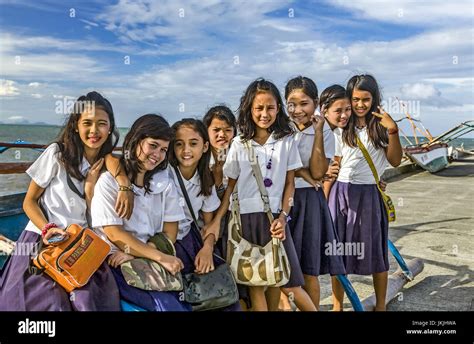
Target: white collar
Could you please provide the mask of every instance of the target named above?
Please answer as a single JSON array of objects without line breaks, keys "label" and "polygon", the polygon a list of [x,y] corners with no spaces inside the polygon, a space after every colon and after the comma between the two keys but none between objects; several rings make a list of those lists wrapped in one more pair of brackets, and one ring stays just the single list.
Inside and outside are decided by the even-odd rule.
[{"label": "white collar", "polygon": [[[197,168],[193,176],[188,180],[185,178],[183,176],[181,172],[178,167],[178,170],[182,179],[184,183],[190,183],[200,187],[201,184],[199,174]],[[173,173],[176,174],[174,167],[173,169]]]},{"label": "white collar", "polygon": [[84,177],[88,175],[87,174],[91,166],[87,159],[83,156],[81,164],[79,167],[81,173]]},{"label": "white collar", "polygon": [[271,133],[271,134],[268,138],[266,142],[262,145],[261,145],[253,139],[251,140],[252,146],[259,146],[263,147],[268,145],[273,144],[277,141],[274,136],[274,133]]},{"label": "white collar", "polygon": [[158,194],[164,191],[168,186],[170,182],[169,174],[167,170],[162,170],[154,174],[150,180],[150,193],[153,194]]}]

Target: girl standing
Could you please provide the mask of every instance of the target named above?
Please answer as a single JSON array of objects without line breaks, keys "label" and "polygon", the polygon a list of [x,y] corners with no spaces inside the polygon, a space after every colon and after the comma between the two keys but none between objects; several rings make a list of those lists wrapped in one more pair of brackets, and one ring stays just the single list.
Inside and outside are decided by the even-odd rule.
[{"label": "girl standing", "polygon": [[[198,237],[197,232],[201,232],[201,228],[195,228],[193,217],[186,203],[183,192],[180,187],[179,176],[183,182],[190,201],[194,215],[198,220],[202,219],[204,224],[209,224],[213,218],[215,210],[219,209],[220,201],[216,192],[212,175],[208,167],[211,154],[206,126],[199,120],[187,118],[175,123],[172,127],[176,135],[171,147],[170,158],[171,165],[177,169],[172,169],[172,174],[180,196],[186,218],[179,222],[179,231],[176,246],[177,255],[182,261],[184,265],[182,272],[184,274],[195,272],[199,274],[205,274],[214,270],[215,266],[226,263],[213,257],[214,248],[217,238],[213,233],[207,233]],[[238,303],[234,306],[225,309],[227,310],[240,310]]]},{"label": "girl standing", "polygon": [[[347,93],[351,98],[352,114],[341,135],[336,135],[336,156],[341,157],[341,167],[337,180],[331,190],[329,200],[329,206],[341,242],[361,246],[363,255],[344,255],[345,268],[348,274],[372,275],[376,298],[376,305],[375,310],[385,310],[385,303],[389,265],[387,244],[388,236],[388,221],[383,202],[376,185],[374,177],[367,162],[357,144],[357,137],[368,151],[380,176],[389,162],[394,168],[400,164],[402,156],[402,149],[399,138],[397,125],[390,116],[380,106],[381,98],[378,85],[374,77],[370,75],[357,75],[350,79],[347,86]],[[342,310],[344,292],[337,281],[334,310]]]},{"label": "girl standing", "polygon": [[[291,269],[290,281],[283,289],[285,293],[293,293],[298,307],[302,310],[316,310],[310,298],[301,287],[305,283],[298,261],[291,235],[287,225],[287,216],[290,211],[294,189],[294,171],[302,166],[297,149],[279,91],[274,84],[264,79],[258,79],[251,83],[242,97],[239,109],[238,125],[241,135],[234,139],[224,166],[224,173],[229,179],[229,184],[215,218],[209,229],[212,232],[217,233],[221,219],[229,207],[229,200],[236,184],[238,189],[243,236],[248,241],[263,246],[269,242],[273,236],[282,240],[287,254]],[[265,287],[251,286],[248,290],[252,309],[261,311],[272,310],[277,310],[280,297],[280,288],[270,287],[265,293]],[[250,141],[256,155],[268,193],[271,210],[276,218],[271,224],[264,212],[264,206],[256,180],[253,174],[249,155],[244,145],[245,141]]]},{"label": "girl standing", "polygon": [[114,253],[109,257],[108,261],[111,266],[120,291],[121,298],[149,311],[175,311],[192,310],[189,305],[179,300],[179,293],[173,292],[147,291],[127,285],[119,266],[123,263],[137,257],[147,258],[157,262],[174,275],[183,269],[183,263],[179,258],[164,253],[146,242],[158,232],[164,232],[171,241],[175,242],[178,234],[178,221],[185,219],[174,183],[167,169],[167,152],[169,144],[173,136],[173,132],[164,118],[153,114],[148,114],[137,119],[124,140],[121,162],[129,179],[133,184],[133,188],[135,195],[133,212],[130,219],[122,219],[115,213],[114,206],[121,188],[109,172],[103,173],[98,180],[92,202],[92,224],[99,233],[112,244]]},{"label": "girl standing", "polygon": [[[325,119],[327,124],[333,133],[333,154],[335,151],[335,145],[334,132],[341,130],[346,126],[350,116],[351,116],[351,106],[349,98],[344,87],[337,85],[332,85],[327,88],[321,93],[320,102],[320,113]],[[333,155],[327,173],[325,176],[323,186],[326,199],[328,199],[331,186],[339,172],[339,159],[334,159],[334,154]]]},{"label": "girl standing", "polygon": [[223,166],[232,140],[236,134],[236,119],[232,112],[227,106],[221,105],[210,108],[202,120],[208,132],[211,153],[209,166],[213,175],[217,193],[221,199],[227,186],[228,181],[223,174]]},{"label": "girl standing", "polygon": [[23,204],[25,213],[31,219],[17,241],[16,248],[28,248],[26,253],[13,252],[3,272],[0,282],[0,310],[31,311],[63,311],[74,310],[97,311],[120,311],[118,289],[108,265],[104,262],[84,287],[75,290],[69,294],[46,274],[33,275],[28,272],[30,261],[30,254],[34,254],[39,240],[48,246],[48,239],[56,234],[67,235],[64,229],[70,224],[77,224],[84,227],[88,225],[87,215],[88,207],[100,171],[104,163],[104,157],[111,152],[117,143],[118,138],[112,106],[109,101],[96,92],[92,92],[78,98],[74,105],[73,110],[61,132],[58,141],[49,145],[41,155],[26,172],[32,179]]},{"label": "girl standing", "polygon": [[290,213],[291,219],[289,226],[300,264],[304,277],[304,288],[315,305],[319,310],[320,290],[318,275],[329,273],[332,275],[345,274],[342,258],[339,256],[326,254],[327,245],[332,245],[338,241],[323,190],[320,186],[320,182],[328,167],[328,160],[333,158],[335,145],[334,136],[327,122],[321,116],[313,116],[318,105],[318,91],[316,85],[310,78],[300,76],[288,81],[285,90],[285,96],[289,113],[297,129],[295,140],[304,167],[296,171],[294,205]]},{"label": "girl standing", "polygon": [[[227,106],[221,105],[210,108],[202,120],[207,129],[209,136],[209,141],[211,148],[211,154],[209,166],[213,175],[218,198],[222,200],[225,191],[228,185],[228,178],[223,173],[223,168],[230,145],[231,141],[237,133],[235,116]],[[221,223],[221,227],[216,246],[222,257],[226,257],[227,249],[227,227],[229,212],[227,212]]]}]

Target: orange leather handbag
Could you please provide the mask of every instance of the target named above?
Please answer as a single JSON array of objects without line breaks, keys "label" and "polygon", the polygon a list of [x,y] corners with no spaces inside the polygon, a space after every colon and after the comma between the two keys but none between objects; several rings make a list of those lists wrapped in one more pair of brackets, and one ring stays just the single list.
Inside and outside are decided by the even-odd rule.
[{"label": "orange leather handbag", "polygon": [[33,265],[30,265],[30,272],[36,274],[44,272],[63,287],[68,293],[87,284],[91,277],[104,261],[110,252],[111,246],[89,228],[83,228],[75,223],[67,227],[66,231],[69,235],[68,239],[57,245],[42,246],[41,240],[38,255],[32,259]]}]

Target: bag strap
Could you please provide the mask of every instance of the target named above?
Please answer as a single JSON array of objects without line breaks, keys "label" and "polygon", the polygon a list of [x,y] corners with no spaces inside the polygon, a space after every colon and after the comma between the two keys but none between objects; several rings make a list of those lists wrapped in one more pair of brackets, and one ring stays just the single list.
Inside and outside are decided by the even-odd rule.
[{"label": "bag strap", "polygon": [[85,194],[81,193],[80,192],[77,188],[73,181],[72,180],[68,173],[66,173],[66,177],[67,183],[68,185],[71,190],[72,191],[80,197],[80,198],[85,199]]},{"label": "bag strap", "polygon": [[385,194],[380,187],[379,182],[379,177],[376,169],[372,159],[366,148],[358,136],[356,134],[356,138],[357,144],[368,164],[370,168],[375,179],[376,183],[378,189],[382,195],[386,195]]},{"label": "bag strap", "polygon": [[244,145],[248,151],[250,163],[253,171],[253,174],[257,182],[258,187],[264,204],[264,211],[267,215],[271,225],[273,223],[274,219],[269,202],[269,198],[268,193],[264,185],[263,178],[257,159],[255,152],[249,140],[244,142]]},{"label": "bag strap", "polygon": [[[197,219],[193,210],[191,202],[183,181],[181,174],[177,166],[173,166],[175,172],[177,176],[178,181],[180,185],[181,190],[185,199],[189,211],[190,211],[195,227],[191,226],[191,230],[194,230],[196,234],[197,234],[201,244],[204,246],[204,242],[203,242],[201,234],[199,231],[199,225]],[[215,256],[225,261],[223,258],[218,255],[214,253],[213,252],[214,256]]]}]

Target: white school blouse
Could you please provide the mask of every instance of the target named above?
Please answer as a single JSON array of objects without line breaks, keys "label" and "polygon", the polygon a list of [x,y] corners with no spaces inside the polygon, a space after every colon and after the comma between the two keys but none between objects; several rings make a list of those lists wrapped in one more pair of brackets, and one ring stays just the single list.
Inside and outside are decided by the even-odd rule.
[{"label": "white school blouse", "polygon": [[[263,178],[266,177],[272,179],[273,185],[267,189],[271,209],[273,213],[277,213],[281,209],[281,205],[287,171],[294,170],[303,167],[293,135],[288,135],[283,138],[276,140],[272,134],[264,145],[259,144],[253,140],[250,141],[257,157],[258,164],[262,173]],[[263,203],[250,163],[249,153],[243,144],[240,135],[234,138],[224,166],[224,174],[230,178],[234,179],[238,179],[237,183],[239,199],[240,209],[241,214],[263,212]],[[271,157],[272,165],[271,169],[267,169],[266,166]]]},{"label": "white school blouse", "polygon": [[[71,190],[67,183],[67,173],[65,168],[59,160],[60,149],[58,143],[52,143],[45,150],[27,170],[26,172],[39,187],[45,189],[39,200],[39,202],[44,211],[48,221],[54,223],[60,228],[65,228],[70,224],[77,224],[81,226],[87,226],[87,206],[86,201]],[[90,167],[90,165],[84,157],[79,170],[85,177]],[[79,192],[84,193],[84,182],[71,177],[72,182],[74,183]],[[41,234],[41,230],[29,221],[25,229],[26,230]]]},{"label": "white school blouse", "polygon": [[[313,144],[315,137],[315,133],[314,128],[312,125],[302,131],[296,128],[295,141],[297,145],[298,149],[304,168],[309,168],[309,163],[311,156]],[[334,157],[335,149],[335,139],[334,134],[331,129],[327,121],[324,121],[323,132],[323,143],[324,147],[325,155],[327,159],[331,159]],[[295,188],[299,188],[314,187],[307,182],[301,177],[295,177]]]},{"label": "white school blouse", "polygon": [[[361,151],[358,147],[351,147],[343,142],[341,129],[338,128],[334,130],[336,141],[336,156],[342,156],[341,164],[339,174],[337,180],[343,182],[349,182],[353,184],[375,184],[375,179],[368,164]],[[369,139],[366,127],[361,129],[356,128],[356,133],[366,148],[372,159],[375,167],[380,178],[388,165],[389,165],[384,148],[376,149]]]},{"label": "white school blouse", "polygon": [[[186,180],[182,175],[181,172],[179,172],[183,181],[195,215],[199,223],[200,221],[200,211],[207,212],[212,212],[218,209],[220,205],[220,200],[217,195],[215,186],[212,187],[212,191],[210,196],[199,195],[201,188],[201,184],[198,172],[197,170],[194,175],[190,180]],[[181,240],[188,234],[191,229],[191,225],[193,222],[193,218],[189,210],[174,169],[170,168],[170,173],[175,183],[178,192],[180,205],[184,208],[185,219],[179,221],[179,230],[177,239]],[[198,225],[203,226],[202,222]]]},{"label": "white school blouse", "polygon": [[164,170],[156,173],[150,180],[150,192],[145,195],[145,189],[136,187],[134,189],[135,196],[132,217],[128,220],[120,218],[115,211],[115,204],[118,194],[118,183],[109,172],[104,172],[99,178],[96,184],[92,201],[91,208],[92,225],[99,234],[114,247],[103,231],[102,226],[117,225],[121,225],[125,231],[129,232],[142,242],[146,243],[150,237],[163,230],[163,222],[177,222],[185,218],[183,210],[179,202],[179,197],[173,179],[170,178],[168,170]]}]

